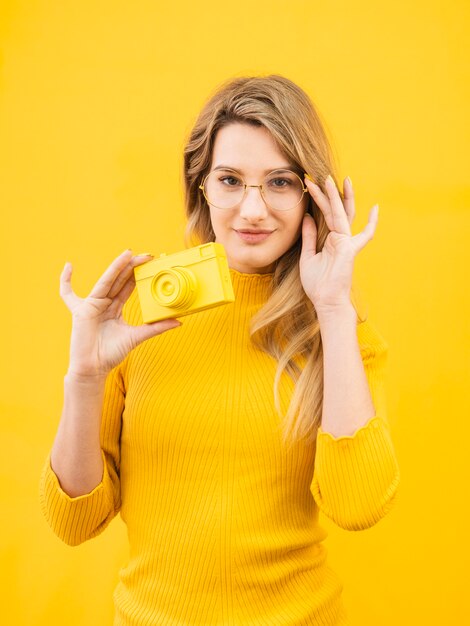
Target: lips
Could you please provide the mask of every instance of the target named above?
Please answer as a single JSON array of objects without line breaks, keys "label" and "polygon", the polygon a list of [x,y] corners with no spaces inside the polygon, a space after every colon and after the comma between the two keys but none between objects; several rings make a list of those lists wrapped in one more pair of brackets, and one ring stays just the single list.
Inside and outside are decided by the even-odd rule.
[{"label": "lips", "polygon": [[270,234],[275,231],[266,230],[262,230],[244,229],[237,229],[237,232],[241,233],[254,234]]},{"label": "lips", "polygon": [[261,242],[267,239],[274,231],[262,230],[248,230],[245,229],[241,230],[234,230],[242,240],[248,243],[256,243]]}]

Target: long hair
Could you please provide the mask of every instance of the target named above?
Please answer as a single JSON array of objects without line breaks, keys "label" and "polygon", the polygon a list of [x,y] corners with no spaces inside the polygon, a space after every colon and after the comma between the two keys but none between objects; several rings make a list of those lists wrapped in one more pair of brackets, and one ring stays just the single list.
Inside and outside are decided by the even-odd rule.
[{"label": "long hair", "polygon": [[[267,127],[283,155],[311,177],[325,191],[324,180],[330,173],[336,182],[333,153],[318,113],[309,97],[297,84],[280,75],[272,74],[265,76],[235,77],[221,84],[204,104],[185,143],[183,164],[184,196],[187,221],[184,238],[186,247],[215,240],[208,206],[198,187],[210,169],[216,133],[223,127],[235,122]],[[299,267],[301,236],[275,263],[270,297],[250,320],[250,334],[253,344],[278,360],[273,385],[274,405],[282,420],[281,427],[284,441],[305,437],[314,442],[320,424],[323,401],[323,352],[319,324],[314,306],[306,295],[300,280]],[[322,213],[309,194],[309,201],[307,210],[314,218],[317,228],[317,252],[321,251],[329,231]],[[281,414],[279,384],[283,370],[291,377],[295,384],[286,415]],[[355,285],[351,293],[351,300],[360,321],[364,321],[358,311]]]}]

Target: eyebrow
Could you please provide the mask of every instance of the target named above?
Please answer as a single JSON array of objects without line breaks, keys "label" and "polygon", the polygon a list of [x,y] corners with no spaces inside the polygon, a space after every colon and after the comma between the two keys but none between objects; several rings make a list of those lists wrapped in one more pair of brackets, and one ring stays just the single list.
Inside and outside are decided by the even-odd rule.
[{"label": "eyebrow", "polygon": [[[297,168],[292,165],[283,165],[264,170],[263,174],[266,174],[273,171],[280,169],[285,169],[294,171],[299,168]],[[220,164],[212,169],[214,170],[225,169],[229,169],[238,172],[242,174],[244,173],[242,169],[239,169],[232,166],[229,166]]]}]

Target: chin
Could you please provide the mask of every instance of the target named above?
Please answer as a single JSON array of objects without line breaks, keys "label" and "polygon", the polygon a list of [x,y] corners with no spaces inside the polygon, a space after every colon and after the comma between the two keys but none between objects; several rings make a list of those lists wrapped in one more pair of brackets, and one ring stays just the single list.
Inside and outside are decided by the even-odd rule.
[{"label": "chin", "polygon": [[[241,254],[231,255],[227,254],[228,263],[230,267],[234,267],[236,269],[241,266],[246,268],[249,267],[251,272],[261,273],[262,272],[271,272],[277,257],[272,257],[260,256],[252,254]],[[247,270],[238,270],[242,272]]]}]

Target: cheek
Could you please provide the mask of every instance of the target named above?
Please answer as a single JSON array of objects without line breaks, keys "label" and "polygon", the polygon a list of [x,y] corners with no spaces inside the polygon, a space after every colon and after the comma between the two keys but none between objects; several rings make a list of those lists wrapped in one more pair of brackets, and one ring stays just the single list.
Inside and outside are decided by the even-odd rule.
[{"label": "cheek", "polygon": [[303,210],[301,214],[296,216],[295,220],[291,223],[288,229],[291,235],[294,239],[298,237],[301,233],[302,231],[302,227],[304,212]]},{"label": "cheek", "polygon": [[230,221],[227,216],[210,211],[211,225],[215,235],[220,238],[225,238],[230,232]]},{"label": "cheek", "polygon": [[216,232],[220,227],[220,217],[211,210],[210,214],[210,218],[213,229]]}]

